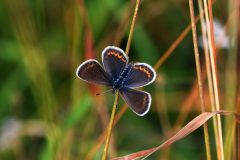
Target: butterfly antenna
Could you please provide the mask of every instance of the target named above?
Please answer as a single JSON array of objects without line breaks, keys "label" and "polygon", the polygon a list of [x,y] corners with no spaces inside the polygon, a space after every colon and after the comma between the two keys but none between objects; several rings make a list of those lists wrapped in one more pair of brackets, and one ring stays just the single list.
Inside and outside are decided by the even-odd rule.
[{"label": "butterfly antenna", "polygon": [[96,94],[97,95],[101,95],[106,93],[110,91],[112,91],[112,89],[110,89]]}]

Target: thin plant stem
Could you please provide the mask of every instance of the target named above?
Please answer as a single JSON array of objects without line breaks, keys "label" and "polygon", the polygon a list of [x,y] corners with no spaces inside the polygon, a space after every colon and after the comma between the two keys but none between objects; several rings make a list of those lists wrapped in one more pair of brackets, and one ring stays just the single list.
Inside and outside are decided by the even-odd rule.
[{"label": "thin plant stem", "polygon": [[110,120],[107,133],[107,137],[103,153],[102,158],[102,160],[106,160],[107,158],[107,153],[109,146],[110,139],[112,131],[114,119],[115,115],[118,102],[119,97],[119,93],[117,89],[114,102],[112,109],[111,117]]},{"label": "thin plant stem", "polygon": [[134,13],[133,18],[132,20],[130,29],[128,38],[127,45],[125,51],[126,54],[128,55],[130,48],[131,43],[134,29],[135,25],[138,12],[138,11],[140,4],[140,0],[137,0]]},{"label": "thin plant stem", "polygon": [[[115,115],[116,112],[116,109],[119,97],[119,92],[117,89],[115,96],[115,100],[114,102],[112,111],[110,120],[108,129],[106,142],[104,148],[103,154],[102,156],[102,160],[106,160],[107,156],[107,153],[109,146],[110,139],[112,130],[114,123],[113,124]],[[137,0],[134,12],[133,18],[132,20],[129,34],[126,48],[125,53],[128,55],[130,49],[130,45],[131,43],[134,30],[134,28],[136,21],[137,16],[140,4],[140,0]]]},{"label": "thin plant stem", "polygon": [[[204,0],[204,6],[206,22],[208,35],[208,41],[210,54],[208,55],[210,60],[211,73],[212,81],[213,85],[212,86],[213,94],[212,92],[214,99],[214,104],[213,111],[220,110],[219,98],[218,93],[217,81],[216,72],[215,60],[216,54],[215,50],[214,35],[213,25],[212,12],[212,2],[210,1]],[[217,155],[219,160],[223,160],[224,158],[223,145],[222,132],[221,119],[219,115],[216,115],[216,119],[215,117],[213,117],[214,129],[215,134],[216,144]]]},{"label": "thin plant stem", "polygon": [[[226,73],[225,75],[226,79],[226,83],[225,100],[224,109],[229,110],[234,110],[236,106],[236,98],[232,98],[237,96],[237,73],[237,62],[238,58],[237,57],[237,29],[238,29],[237,25],[239,17],[237,16],[238,4],[237,6],[238,1],[229,1],[228,6],[229,4],[229,8],[228,19],[225,25],[224,26],[224,30],[228,30],[229,32],[229,41],[232,42],[229,46],[229,53],[227,58]],[[224,129],[223,134],[224,132],[224,138],[223,142],[224,146],[224,153],[225,159],[236,159],[234,154],[235,152],[236,154],[234,144],[235,146],[236,129],[236,125],[234,122],[234,117],[228,117],[224,123]]]},{"label": "thin plant stem", "polygon": [[117,31],[113,31],[116,33],[114,43],[115,46],[119,46],[119,45],[121,42],[122,41],[127,29],[128,29],[128,26],[130,22],[129,18],[132,14],[132,8],[134,4],[131,1],[130,4],[127,8],[120,23],[120,24],[116,30]]},{"label": "thin plant stem", "polygon": [[[214,92],[214,96],[215,100],[216,110],[220,110],[220,106],[219,99],[218,90],[217,79],[216,74],[217,76],[216,67],[216,62],[213,60],[215,60],[216,52],[214,40],[214,30],[213,26],[212,9],[212,4],[211,0],[208,0],[208,5],[210,25],[211,44],[212,51],[210,55],[210,59],[212,70],[213,82]],[[220,115],[217,115],[217,120],[219,135],[220,150],[222,158],[223,160],[224,158],[223,146],[222,135],[221,119]]]},{"label": "thin plant stem", "polygon": [[[207,28],[207,22],[205,20],[204,16],[201,16],[200,19],[201,23],[201,27],[203,40],[203,44],[205,57],[206,65],[207,74],[208,84],[209,95],[211,107],[212,112],[213,111],[215,110],[214,106],[215,106],[213,90],[213,83],[210,63],[209,50],[208,45]],[[215,138],[216,141],[214,142],[217,144],[218,137],[217,126],[217,122],[216,117],[213,117],[213,123]],[[200,12],[203,11],[204,11],[203,4],[202,0],[198,0],[198,3]],[[207,16],[206,14],[205,16]],[[217,145],[216,146],[217,148]]]},{"label": "thin plant stem", "polygon": [[[235,1],[236,11],[237,12],[236,14],[237,18],[235,19],[236,23],[236,28],[237,26],[236,33],[236,39],[237,41],[236,46],[237,58],[236,56],[237,61],[236,66],[236,72],[237,84],[236,89],[237,87],[236,94],[236,109],[235,109],[237,114],[240,114],[240,80],[240,22],[239,18],[240,14],[240,3],[239,1]],[[240,149],[240,124],[239,119],[236,119],[235,124],[236,129],[235,136],[235,142],[234,146],[235,146],[233,151],[234,159],[239,160],[240,158],[239,147]]]},{"label": "thin plant stem", "polygon": [[[100,147],[101,145],[104,141],[106,136],[107,130],[107,128],[105,128],[105,129],[99,137],[95,144],[88,153],[84,159],[87,160],[93,159],[93,157],[97,151]],[[121,108],[117,114],[116,115],[114,121],[113,127],[117,124],[120,119],[126,111],[128,108],[127,104],[126,103],[119,108]]]},{"label": "thin plant stem", "polygon": [[191,29],[191,24],[189,24],[184,30],[172,44],[164,54],[160,58],[156,63],[154,67],[155,70],[157,70],[166,60],[176,48],[182,41],[187,35]]},{"label": "thin plant stem", "polygon": [[[191,19],[192,30],[193,40],[194,49],[195,57],[196,66],[198,81],[199,91],[201,107],[202,112],[205,112],[205,108],[203,92],[202,82],[201,67],[199,55],[198,46],[197,36],[195,20],[195,16],[194,12],[193,1],[191,0],[189,0],[190,15]],[[210,146],[209,141],[209,137],[207,124],[206,122],[203,126],[204,132],[205,144],[207,156],[207,159],[210,160],[211,158]]]}]

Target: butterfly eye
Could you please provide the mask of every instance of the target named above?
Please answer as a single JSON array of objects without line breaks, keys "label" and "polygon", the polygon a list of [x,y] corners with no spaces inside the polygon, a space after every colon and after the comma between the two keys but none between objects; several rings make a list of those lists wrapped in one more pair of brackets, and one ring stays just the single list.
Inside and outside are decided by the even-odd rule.
[{"label": "butterfly eye", "polygon": [[116,90],[113,86],[112,91],[112,93],[115,94],[116,92]]}]

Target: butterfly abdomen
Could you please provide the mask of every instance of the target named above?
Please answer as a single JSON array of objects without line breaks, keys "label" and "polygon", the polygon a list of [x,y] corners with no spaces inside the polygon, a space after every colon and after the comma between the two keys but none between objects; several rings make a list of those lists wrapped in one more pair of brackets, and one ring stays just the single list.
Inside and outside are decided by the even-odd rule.
[{"label": "butterfly abdomen", "polygon": [[113,85],[113,89],[119,89],[123,87],[127,76],[128,76],[133,66],[130,62],[123,70],[120,74],[118,78],[115,80]]}]

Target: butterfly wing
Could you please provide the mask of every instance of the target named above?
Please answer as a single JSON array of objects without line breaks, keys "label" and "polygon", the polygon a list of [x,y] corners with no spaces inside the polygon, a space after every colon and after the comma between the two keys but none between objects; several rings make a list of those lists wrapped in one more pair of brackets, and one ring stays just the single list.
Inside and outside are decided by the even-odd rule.
[{"label": "butterfly wing", "polygon": [[109,46],[104,49],[102,53],[102,60],[105,71],[115,80],[118,78],[121,72],[125,67],[128,62],[128,58],[126,54],[125,54],[123,50],[117,47],[111,46]]},{"label": "butterfly wing", "polygon": [[121,96],[129,106],[133,112],[140,116],[143,116],[149,111],[151,103],[151,96],[150,94],[146,92],[133,89],[125,87],[119,90]]},{"label": "butterfly wing", "polygon": [[154,69],[149,65],[145,63],[134,63],[134,64],[127,78],[126,79],[124,86],[131,88],[137,88],[148,85],[154,81],[156,77],[156,73]]},{"label": "butterfly wing", "polygon": [[89,59],[81,64],[77,69],[76,74],[79,78],[90,83],[101,85],[105,85],[112,86],[112,79],[110,77],[104,70],[97,60],[93,59]]}]

